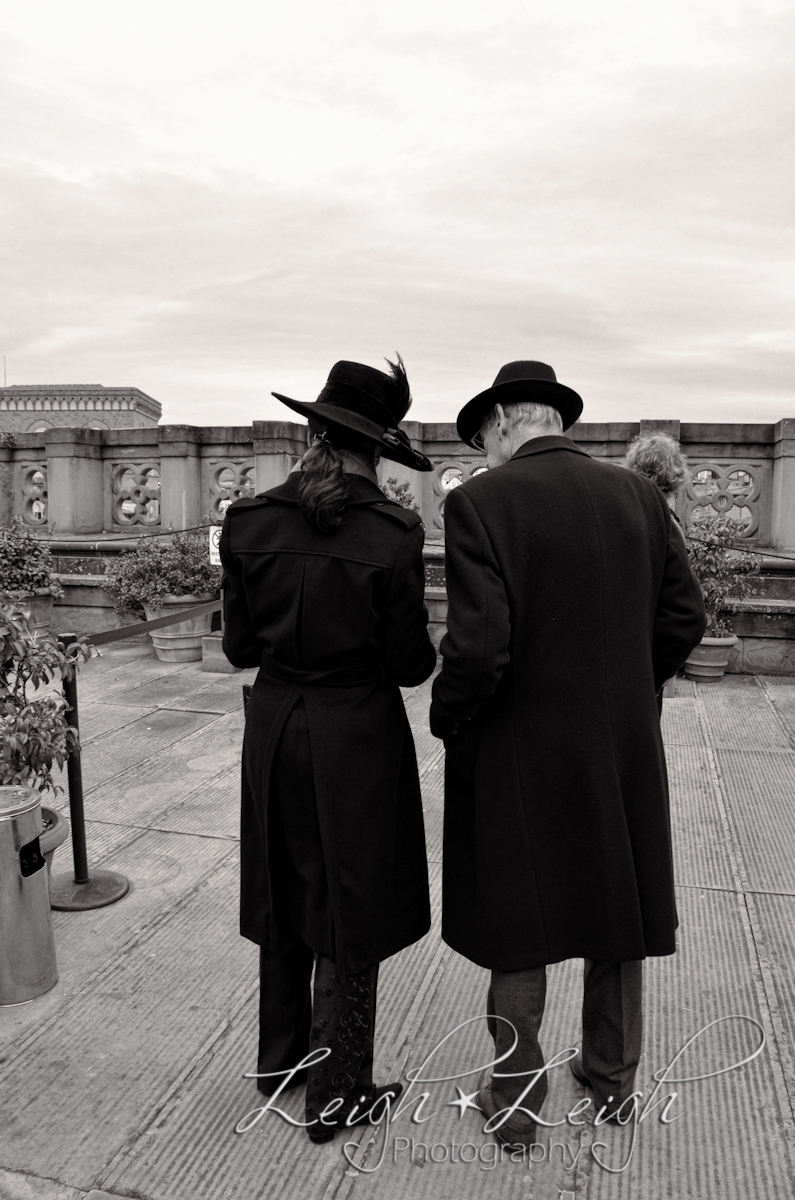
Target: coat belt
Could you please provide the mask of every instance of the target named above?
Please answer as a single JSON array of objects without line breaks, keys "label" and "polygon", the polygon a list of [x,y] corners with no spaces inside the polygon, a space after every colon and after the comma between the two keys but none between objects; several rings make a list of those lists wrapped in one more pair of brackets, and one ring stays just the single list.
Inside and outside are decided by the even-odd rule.
[{"label": "coat belt", "polygon": [[311,671],[289,666],[263,653],[261,660],[261,669],[264,676],[286,683],[302,686],[350,687],[367,683],[380,682],[382,677],[381,664],[376,660],[367,660],[327,670]]}]

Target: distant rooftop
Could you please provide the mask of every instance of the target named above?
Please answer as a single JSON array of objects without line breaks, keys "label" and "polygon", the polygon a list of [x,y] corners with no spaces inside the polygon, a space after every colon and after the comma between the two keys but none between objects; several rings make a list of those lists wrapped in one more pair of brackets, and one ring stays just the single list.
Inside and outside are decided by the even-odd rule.
[{"label": "distant rooftop", "polygon": [[115,428],[153,426],[158,424],[162,411],[160,403],[136,387],[107,387],[97,384],[31,384],[0,387],[0,431],[32,432],[55,426],[87,426],[97,428]]}]

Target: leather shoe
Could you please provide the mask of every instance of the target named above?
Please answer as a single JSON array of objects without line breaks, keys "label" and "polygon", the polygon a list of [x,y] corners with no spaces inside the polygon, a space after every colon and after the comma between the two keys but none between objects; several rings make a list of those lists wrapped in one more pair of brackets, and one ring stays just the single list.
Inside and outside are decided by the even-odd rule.
[{"label": "leather shoe", "polygon": [[[536,1123],[528,1118],[520,1125],[513,1125],[505,1122],[490,1131],[499,1143],[507,1145],[519,1144],[529,1146],[535,1143],[537,1127]],[[492,1094],[492,1078],[487,1067],[478,1078],[478,1085],[477,1104],[489,1121],[500,1111]]]},{"label": "leather shoe", "polygon": [[[601,1106],[597,1092],[584,1070],[582,1056],[579,1052],[574,1059],[569,1060],[570,1069],[575,1078],[580,1084],[593,1092],[598,1105]],[[609,1123],[617,1125],[623,1124],[617,1119],[617,1110],[604,1118],[599,1124]]]},{"label": "leather shoe", "polygon": [[[366,1087],[346,1098],[343,1104],[325,1121],[318,1120],[316,1124],[307,1127],[307,1132],[312,1143],[321,1144],[332,1140],[337,1129],[346,1129],[366,1124],[375,1124],[370,1112],[383,1097],[389,1095],[392,1101],[397,1100],[404,1087],[399,1081],[379,1087]],[[348,1123],[348,1118],[355,1107],[359,1107],[359,1113]],[[382,1116],[386,1114],[386,1104],[384,1106]]]}]

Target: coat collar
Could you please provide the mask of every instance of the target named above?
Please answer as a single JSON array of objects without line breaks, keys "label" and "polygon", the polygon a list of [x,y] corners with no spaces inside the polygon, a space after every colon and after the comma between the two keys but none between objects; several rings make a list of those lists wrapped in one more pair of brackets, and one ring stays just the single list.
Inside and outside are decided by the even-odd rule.
[{"label": "coat collar", "polygon": [[[365,477],[357,474],[345,473],[349,484],[350,503],[370,503],[374,501],[384,501],[385,497],[380,488]],[[293,471],[288,476],[284,483],[259,495],[275,501],[290,504],[298,504],[298,489],[301,476],[300,471]]]},{"label": "coat collar", "polygon": [[579,447],[569,438],[562,435],[547,435],[534,438],[526,442],[515,452],[510,461],[536,454],[556,450],[564,450],[585,455],[586,457],[590,457],[587,452]]}]

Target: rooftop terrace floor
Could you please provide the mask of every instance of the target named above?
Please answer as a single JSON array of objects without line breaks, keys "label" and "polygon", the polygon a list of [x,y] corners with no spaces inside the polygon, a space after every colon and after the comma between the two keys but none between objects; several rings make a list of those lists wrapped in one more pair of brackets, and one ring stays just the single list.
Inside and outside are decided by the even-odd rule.
[{"label": "rooftop terrace floor", "polygon": [[[133,883],[128,896],[105,909],[53,913],[60,979],[54,991],[28,1004],[0,1010],[0,1199],[70,1200],[106,1194],[160,1200],[254,1200],[259,1197],[366,1200],[370,1197],[454,1200],[497,1194],[506,1200],[623,1200],[784,1198],[795,1193],[795,1050],[795,679],[733,676],[712,687],[680,682],[662,717],[671,786],[680,921],[678,953],[646,964],[644,1051],[636,1085],[649,1099],[654,1079],[693,1035],[715,1021],[668,1073],[670,1077],[712,1076],[664,1086],[656,1098],[678,1092],[663,1124],[657,1107],[634,1129],[567,1124],[564,1117],[585,1094],[565,1067],[553,1070],[543,1118],[564,1123],[539,1132],[531,1161],[499,1153],[477,1110],[458,1111],[454,1082],[430,1083],[425,1125],[402,1116],[386,1131],[352,1130],[351,1166],[343,1154],[344,1136],[320,1147],[272,1112],[241,1134],[234,1127],[260,1103],[254,1082],[243,1073],[256,1070],[257,948],[238,936],[238,767],[243,722],[240,686],[254,674],[209,675],[197,664],[160,664],[147,645],[133,644],[109,651],[80,671],[80,714],[90,863],[124,872]],[[422,776],[435,923],[429,936],[384,964],[380,979],[375,1078],[381,1083],[417,1066],[460,1022],[483,1015],[488,975],[444,946],[438,932],[442,813],[442,749],[427,730],[429,684],[406,694]],[[581,963],[553,965],[541,1040],[547,1059],[578,1042]],[[428,1073],[437,1076],[474,1070],[491,1058],[485,1023],[477,1019],[443,1042]],[[282,1101],[284,1111],[302,1120],[301,1090]],[[762,1029],[764,1050],[744,1066],[713,1074],[751,1055]],[[56,873],[72,866],[69,842],[56,854]],[[477,1073],[457,1081],[473,1093]]]}]

